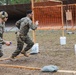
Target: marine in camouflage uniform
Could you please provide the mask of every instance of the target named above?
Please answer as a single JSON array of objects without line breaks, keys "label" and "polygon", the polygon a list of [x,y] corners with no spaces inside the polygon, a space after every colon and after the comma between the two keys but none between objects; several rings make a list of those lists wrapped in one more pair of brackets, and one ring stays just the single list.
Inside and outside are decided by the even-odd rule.
[{"label": "marine in camouflage uniform", "polygon": [[[12,54],[11,58],[13,58],[20,54],[21,53],[25,55],[23,56],[27,56],[26,52],[34,45],[34,43],[31,39],[28,34],[29,30],[30,29],[34,30],[37,29],[37,25],[33,25],[32,21],[31,20],[32,15],[32,11],[27,11],[27,16],[21,19],[16,22],[16,26],[19,28],[19,32],[17,32],[17,48],[13,54]],[[24,44],[25,42],[27,45],[24,49],[23,51],[22,51]]]},{"label": "marine in camouflage uniform", "polygon": [[7,12],[3,11],[1,11],[0,14],[0,57],[4,56],[3,55],[2,49],[2,45],[6,43],[3,41],[3,36],[5,25],[6,20],[7,22],[8,16]]}]

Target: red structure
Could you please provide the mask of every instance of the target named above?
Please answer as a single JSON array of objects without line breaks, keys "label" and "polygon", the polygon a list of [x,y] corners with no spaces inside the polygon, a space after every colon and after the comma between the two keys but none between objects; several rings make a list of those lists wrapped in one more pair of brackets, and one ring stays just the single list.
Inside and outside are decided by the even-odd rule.
[{"label": "red structure", "polygon": [[61,14],[61,6],[57,6],[57,5],[61,5],[61,2],[57,2],[50,1],[46,2],[43,2],[35,3],[34,7],[34,11],[35,17],[34,17],[36,22],[36,20],[39,20],[39,26],[42,27],[49,27],[47,28],[51,27],[56,26],[54,27],[61,26],[62,26],[62,21],[61,17],[62,19]]}]

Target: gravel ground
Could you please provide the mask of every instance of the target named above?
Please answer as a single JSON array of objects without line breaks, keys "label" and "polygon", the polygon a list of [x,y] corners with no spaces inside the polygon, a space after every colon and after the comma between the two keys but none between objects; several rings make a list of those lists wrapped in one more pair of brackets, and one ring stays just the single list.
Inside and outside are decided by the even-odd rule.
[{"label": "gravel ground", "polygon": [[[30,57],[24,57],[24,56],[19,58],[18,57],[16,61],[3,60],[5,61],[0,61],[0,64],[16,65],[30,67],[35,67],[42,68],[47,65],[54,65],[58,66],[59,70],[74,70],[75,72],[76,68],[76,62],[75,58],[76,59],[75,55],[74,46],[76,43],[76,35],[75,30],[74,32],[73,30],[74,34],[67,34],[65,30],[66,41],[66,45],[60,45],[60,38],[62,35],[62,31],[60,30],[37,30],[35,36],[36,34],[36,42],[39,43],[39,49],[40,53],[33,55],[28,56]],[[22,69],[18,68],[6,67],[2,67],[0,66],[0,75],[76,75],[72,73],[60,73],[54,72],[56,73],[45,72],[41,72],[41,70],[36,70]],[[4,40],[12,41],[12,45],[10,46],[3,45],[3,51],[4,55],[1,59],[9,57],[13,53],[16,48],[16,37],[15,32],[6,32],[4,35]],[[30,32],[30,37],[32,37],[32,32]],[[28,53],[32,51],[30,50],[29,50]],[[23,45],[26,46],[26,45],[27,44]]]}]

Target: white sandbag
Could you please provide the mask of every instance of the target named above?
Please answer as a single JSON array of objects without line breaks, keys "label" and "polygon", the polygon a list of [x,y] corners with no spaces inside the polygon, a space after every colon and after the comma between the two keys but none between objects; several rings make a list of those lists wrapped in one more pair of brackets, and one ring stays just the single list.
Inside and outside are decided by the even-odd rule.
[{"label": "white sandbag", "polygon": [[45,66],[40,70],[43,72],[56,72],[58,69],[58,67],[54,65],[48,65],[50,66]]},{"label": "white sandbag", "polygon": [[35,43],[31,49],[31,53],[30,51],[31,54],[39,53],[39,44],[37,43]]},{"label": "white sandbag", "polygon": [[60,37],[60,43],[61,45],[65,45],[66,43],[66,37]]}]

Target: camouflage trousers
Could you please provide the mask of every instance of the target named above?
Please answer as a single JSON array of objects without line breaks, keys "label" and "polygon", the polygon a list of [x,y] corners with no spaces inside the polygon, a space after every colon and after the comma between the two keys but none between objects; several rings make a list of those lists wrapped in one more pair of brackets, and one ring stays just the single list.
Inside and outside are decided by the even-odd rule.
[{"label": "camouflage trousers", "polygon": [[31,49],[34,44],[34,43],[29,36],[30,35],[25,35],[27,36],[18,36],[17,39],[17,49],[13,52],[12,56],[13,58],[20,54],[20,53],[22,50],[25,42],[27,44],[25,48],[24,47],[24,51],[29,51],[27,50]]},{"label": "camouflage trousers", "polygon": [[1,33],[0,35],[0,57],[4,56],[3,55],[2,46],[2,39],[3,35]]}]

